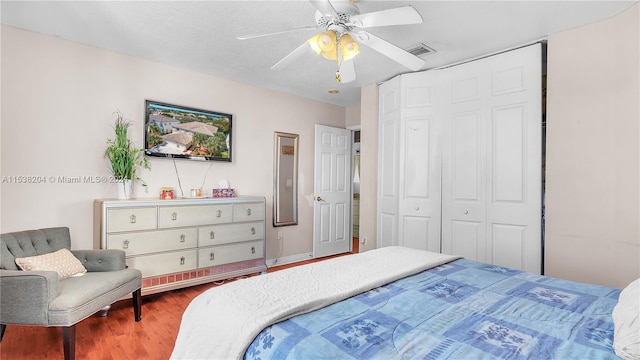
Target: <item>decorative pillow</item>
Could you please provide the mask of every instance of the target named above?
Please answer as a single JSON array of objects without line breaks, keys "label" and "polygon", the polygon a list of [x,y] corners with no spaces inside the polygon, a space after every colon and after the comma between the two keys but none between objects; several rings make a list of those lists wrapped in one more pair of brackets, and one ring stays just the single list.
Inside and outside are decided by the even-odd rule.
[{"label": "decorative pillow", "polygon": [[614,325],[614,336],[613,347],[617,355],[626,360],[633,359],[635,360],[640,359],[640,277],[623,289],[619,297],[618,302],[614,308],[612,314]]},{"label": "decorative pillow", "polygon": [[16,263],[22,270],[29,271],[56,271],[60,280],[68,277],[81,275],[87,272],[86,268],[82,264],[68,249],[62,249],[51,253],[29,257],[19,258],[14,259]]}]

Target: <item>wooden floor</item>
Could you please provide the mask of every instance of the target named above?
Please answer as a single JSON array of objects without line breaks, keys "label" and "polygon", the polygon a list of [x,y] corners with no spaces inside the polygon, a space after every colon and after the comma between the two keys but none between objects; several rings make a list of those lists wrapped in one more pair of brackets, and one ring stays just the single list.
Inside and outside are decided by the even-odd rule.
[{"label": "wooden floor", "polygon": [[[218,286],[212,283],[142,297],[142,321],[135,323],[131,301],[121,301],[114,303],[107,317],[92,316],[77,324],[76,359],[111,359],[115,360],[168,359],[172,351],[179,328],[182,314],[192,299],[211,287]],[[61,328],[51,327],[8,325],[4,337],[0,345],[0,360],[38,359],[63,359]],[[268,273],[305,263],[318,261],[324,259],[317,259],[289,265],[285,265],[269,268]],[[354,240],[354,252],[358,251],[357,247],[358,243]]]}]

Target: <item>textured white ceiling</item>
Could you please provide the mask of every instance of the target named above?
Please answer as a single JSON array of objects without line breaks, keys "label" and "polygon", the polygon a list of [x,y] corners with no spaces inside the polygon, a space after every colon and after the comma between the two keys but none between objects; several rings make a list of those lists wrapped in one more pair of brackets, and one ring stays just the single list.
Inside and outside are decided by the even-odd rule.
[{"label": "textured white ceiling", "polygon": [[[313,54],[303,57],[284,71],[274,71],[269,68],[313,35],[314,31],[301,31],[248,40],[236,40],[239,35],[271,32],[315,25],[314,15],[315,9],[307,0],[271,1],[2,1],[0,11],[3,24],[55,36],[93,46],[221,77],[344,106],[356,104],[360,101],[360,86],[380,82],[410,70],[361,45],[361,52],[354,60],[357,76],[356,82],[337,84],[334,79],[336,64]],[[424,43],[438,52],[424,56],[426,63],[423,70],[446,65],[540,40],[550,34],[611,17],[638,1],[386,1],[361,0],[356,2],[362,13],[409,5],[414,6],[425,20],[422,24],[367,29],[372,33],[403,48]],[[333,95],[326,93],[331,88],[339,89],[340,93]]]}]

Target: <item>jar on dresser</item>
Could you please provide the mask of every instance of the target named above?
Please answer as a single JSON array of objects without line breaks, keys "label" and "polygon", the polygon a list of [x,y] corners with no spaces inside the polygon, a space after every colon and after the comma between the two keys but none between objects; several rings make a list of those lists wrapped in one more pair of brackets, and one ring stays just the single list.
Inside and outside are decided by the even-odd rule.
[{"label": "jar on dresser", "polygon": [[141,270],[143,278],[142,295],[164,291],[266,271],[265,258],[265,197],[244,196],[229,198],[175,199],[171,200],[141,199],[126,200],[100,199],[94,200],[94,248],[125,250],[127,266]]}]

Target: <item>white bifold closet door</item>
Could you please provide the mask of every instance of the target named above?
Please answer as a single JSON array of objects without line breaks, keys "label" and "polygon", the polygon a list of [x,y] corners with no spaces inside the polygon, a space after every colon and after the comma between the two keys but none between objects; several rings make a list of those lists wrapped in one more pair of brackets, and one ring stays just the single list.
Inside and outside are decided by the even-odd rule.
[{"label": "white bifold closet door", "polygon": [[402,75],[382,84],[379,89],[379,111],[378,246],[400,245],[463,256],[469,259],[540,273],[541,265],[541,46],[537,44],[444,69]]},{"label": "white bifold closet door", "polygon": [[541,101],[541,46],[538,44],[445,69],[443,73],[442,124],[442,252],[461,255],[467,258],[537,273],[541,273],[541,156],[542,152]]}]

